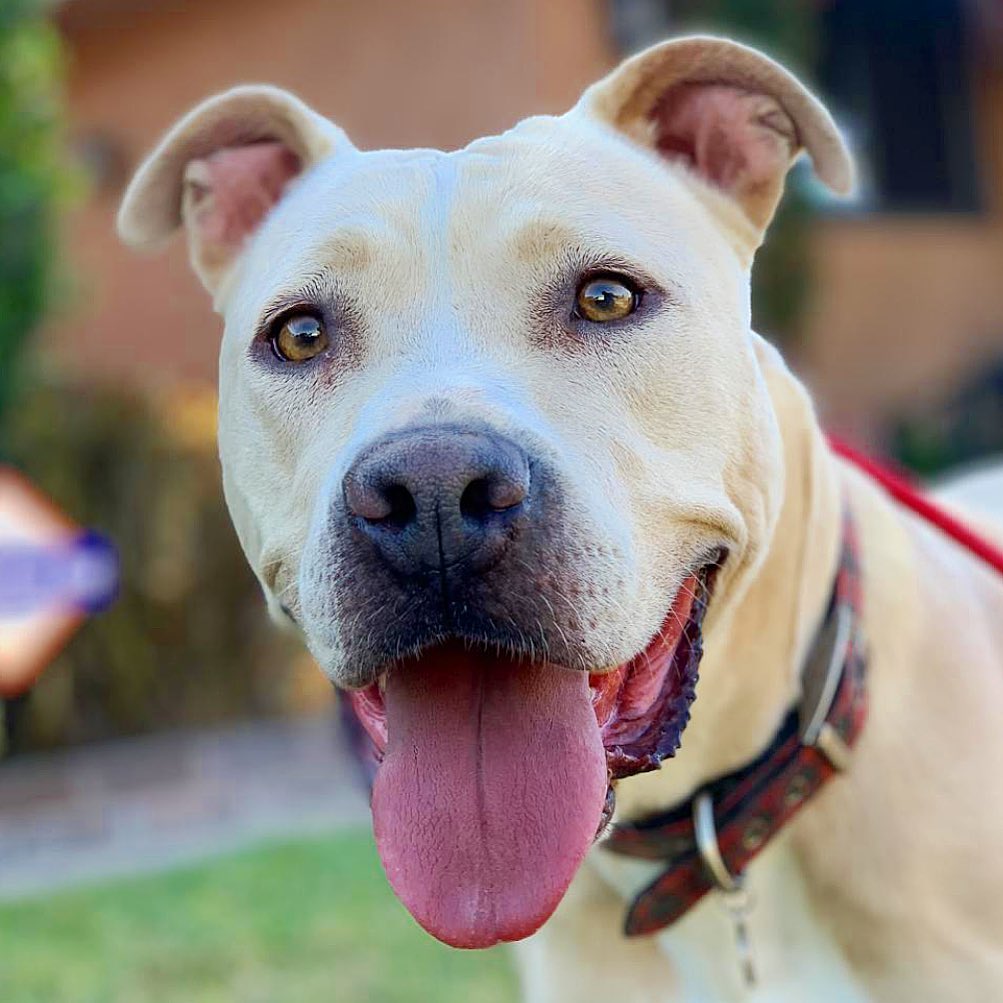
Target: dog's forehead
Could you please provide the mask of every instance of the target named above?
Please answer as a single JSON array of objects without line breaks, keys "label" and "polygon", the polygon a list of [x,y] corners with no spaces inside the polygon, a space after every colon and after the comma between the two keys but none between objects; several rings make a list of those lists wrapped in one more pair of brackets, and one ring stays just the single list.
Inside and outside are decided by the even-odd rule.
[{"label": "dog's forehead", "polygon": [[410,270],[454,266],[469,270],[477,261],[533,264],[550,260],[570,248],[643,255],[706,238],[708,216],[678,174],[594,124],[561,118],[540,117],[526,120],[504,134],[482,138],[457,151],[415,150],[345,151],[316,166],[290,193],[262,231],[258,246],[267,248],[267,258],[253,254],[275,282],[283,285],[319,269],[363,271],[379,264],[385,281],[395,262],[406,261]]}]

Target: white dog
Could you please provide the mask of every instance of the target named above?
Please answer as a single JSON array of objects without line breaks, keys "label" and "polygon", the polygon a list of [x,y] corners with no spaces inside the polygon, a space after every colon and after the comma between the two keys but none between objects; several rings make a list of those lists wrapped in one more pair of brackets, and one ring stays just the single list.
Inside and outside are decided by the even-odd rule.
[{"label": "white dog", "polygon": [[805,392],[774,351],[750,330],[749,270],[794,158],[805,149],[822,181],[839,193],[852,188],[852,163],[827,111],[789,74],[764,56],[726,40],[700,37],[667,42],[628,60],[561,117],[538,117],[458,151],[358,151],[338,128],[283,91],[245,86],[206,101],[174,127],[137,174],[123,203],[119,229],[130,244],[155,245],[184,225],[194,267],[226,321],[221,354],[220,443],[226,495],[241,541],[276,616],[294,621],[329,678],[346,690],[380,757],[372,802],[377,843],[392,886],[419,923],[443,941],[466,948],[517,940],[526,998],[534,1003],[687,1000],[988,1002],[1003,999],[1003,726],[1003,580],[985,564],[900,506],[828,448]]}]

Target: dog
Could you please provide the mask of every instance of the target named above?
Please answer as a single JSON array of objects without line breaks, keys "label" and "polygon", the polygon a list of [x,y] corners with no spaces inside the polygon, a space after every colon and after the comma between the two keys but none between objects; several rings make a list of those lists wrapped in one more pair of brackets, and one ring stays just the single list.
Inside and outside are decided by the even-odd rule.
[{"label": "dog", "polygon": [[[722,38],[671,39],[625,61],[564,115],[535,117],[460,150],[359,151],[339,128],[283,90],[245,85],[205,101],[174,126],[138,171],[122,202],[118,230],[130,245],[153,248],[184,227],[193,267],[225,320],[220,363],[219,440],[225,494],[240,540],[276,620],[292,624],[365,726],[380,759],[372,796],[375,838],[391,885],[418,923],[445,943],[472,949],[512,941],[529,1003],[689,1001],[987,1001],[1003,998],[1003,813],[1003,579],[966,550],[888,496],[829,447],[805,389],[750,324],[750,269],[796,157],[806,152],[820,181],[840,195],[853,190],[853,161],[828,111],[787,71],[759,52]],[[701,790],[760,767],[793,707],[828,715],[836,684],[853,711],[844,730],[799,731],[795,749],[814,770],[782,794],[783,825],[744,831],[742,846],[766,843],[739,875]],[[657,891],[666,859],[610,849],[682,804],[695,900],[668,924]],[[809,701],[805,672],[820,651],[827,669]],[[648,935],[625,936],[625,914],[644,926]]]}]

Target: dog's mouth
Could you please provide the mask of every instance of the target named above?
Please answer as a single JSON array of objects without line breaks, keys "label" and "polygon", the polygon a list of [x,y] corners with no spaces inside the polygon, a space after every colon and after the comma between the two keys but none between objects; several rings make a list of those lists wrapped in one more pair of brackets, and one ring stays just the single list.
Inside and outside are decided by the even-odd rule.
[{"label": "dog's mouth", "polygon": [[588,850],[613,815],[613,781],[655,767],[677,749],[694,694],[701,649],[701,629],[717,561],[684,579],[656,637],[631,661],[605,672],[589,674],[544,662],[509,658],[454,642],[438,645],[385,673],[372,686],[347,694],[353,710],[372,741],[378,763],[371,802],[378,850],[390,883],[411,914],[432,935],[454,947],[479,948],[527,937],[542,925],[557,906]]}]

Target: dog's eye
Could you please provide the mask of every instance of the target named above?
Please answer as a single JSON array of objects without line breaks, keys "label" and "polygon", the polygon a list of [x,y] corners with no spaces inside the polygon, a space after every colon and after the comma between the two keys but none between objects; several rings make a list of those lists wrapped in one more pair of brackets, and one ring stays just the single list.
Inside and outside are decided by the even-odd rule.
[{"label": "dog's eye", "polygon": [[278,323],[271,336],[272,347],[278,357],[288,362],[303,362],[313,358],[325,350],[328,345],[328,337],[322,321],[315,316],[303,313],[287,317]]},{"label": "dog's eye", "polygon": [[576,296],[575,314],[590,322],[602,323],[619,320],[633,313],[637,307],[640,293],[625,279],[615,275],[599,275],[589,277],[579,286]]}]

